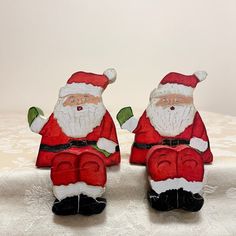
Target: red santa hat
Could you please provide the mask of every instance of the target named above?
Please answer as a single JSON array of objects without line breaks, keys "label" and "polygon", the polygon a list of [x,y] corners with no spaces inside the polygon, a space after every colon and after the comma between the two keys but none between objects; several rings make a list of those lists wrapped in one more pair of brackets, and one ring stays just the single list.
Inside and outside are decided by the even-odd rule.
[{"label": "red santa hat", "polygon": [[163,95],[170,94],[180,94],[186,96],[191,96],[193,95],[193,91],[197,84],[202,81],[206,78],[207,74],[205,71],[198,71],[191,75],[184,75],[179,73],[173,72],[170,73],[165,76],[161,81],[158,87],[152,91],[151,96],[150,94],[150,99]]},{"label": "red santa hat", "polygon": [[85,94],[90,94],[96,96],[101,96],[102,92],[104,91],[108,84],[115,82],[116,78],[116,73],[115,69],[111,68],[106,70],[105,70],[103,74],[101,75],[91,73],[83,72],[77,72],[72,75],[68,80],[66,85],[60,89],[59,96],[60,97],[64,97],[71,94],[78,94],[76,93]]}]

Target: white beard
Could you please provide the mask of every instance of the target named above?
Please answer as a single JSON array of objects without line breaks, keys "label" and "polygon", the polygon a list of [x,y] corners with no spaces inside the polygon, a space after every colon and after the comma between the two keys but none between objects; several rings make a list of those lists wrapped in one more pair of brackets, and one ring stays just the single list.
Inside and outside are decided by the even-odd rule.
[{"label": "white beard", "polygon": [[176,136],[183,132],[187,127],[193,123],[194,115],[195,117],[196,110],[193,104],[189,105],[182,106],[178,105],[174,106],[176,110],[170,110],[170,107],[166,107],[164,108],[160,106],[156,106],[155,103],[150,103],[146,110],[147,114],[148,119],[149,118],[152,125],[155,129],[157,131],[163,136],[169,136],[171,137]]},{"label": "white beard", "polygon": [[85,137],[90,133],[92,132],[94,128],[100,125],[103,117],[106,111],[106,109],[102,102],[97,104],[98,105],[92,104],[87,104],[81,105],[83,108],[83,110],[77,111],[77,106],[63,106],[63,99],[59,99],[54,109],[54,117],[57,119],[58,123],[62,130],[67,136],[75,138],[80,138]]}]

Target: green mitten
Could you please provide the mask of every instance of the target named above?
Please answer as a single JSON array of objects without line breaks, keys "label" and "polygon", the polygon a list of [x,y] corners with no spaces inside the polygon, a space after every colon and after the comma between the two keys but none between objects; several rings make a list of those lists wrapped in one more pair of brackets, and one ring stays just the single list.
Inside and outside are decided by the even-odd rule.
[{"label": "green mitten", "polygon": [[121,109],[118,113],[116,117],[121,127],[127,120],[129,120],[131,117],[135,116],[133,114],[132,108],[130,107],[125,107]]},{"label": "green mitten", "polygon": [[28,111],[28,123],[30,127],[32,123],[33,123],[34,119],[38,117],[40,115],[44,116],[43,115],[45,114],[43,112],[40,108],[36,107],[31,107]]},{"label": "green mitten", "polygon": [[107,157],[108,157],[112,154],[108,152],[102,149],[101,149],[96,145],[92,145],[95,149],[102,153]]}]

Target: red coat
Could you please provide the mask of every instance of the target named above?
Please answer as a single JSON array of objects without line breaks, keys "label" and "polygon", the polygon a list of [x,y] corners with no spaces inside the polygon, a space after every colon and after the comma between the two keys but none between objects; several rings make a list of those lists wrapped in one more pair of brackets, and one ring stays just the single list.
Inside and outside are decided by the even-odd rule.
[{"label": "red coat", "polygon": [[[41,145],[47,145],[52,146],[64,144],[68,144],[69,142],[77,140],[98,141],[99,138],[104,138],[110,140],[114,142],[118,145],[118,141],[117,137],[116,130],[113,120],[108,111],[107,110],[102,120],[100,125],[93,129],[94,130],[85,137],[81,138],[76,138],[68,137],[62,130],[57,121],[52,113],[47,122],[38,134],[42,134]],[[37,167],[50,167],[52,161],[54,157],[59,152],[52,151],[48,151],[42,148],[39,151],[36,164]],[[108,157],[104,155],[104,161],[107,166],[118,164],[120,161],[120,154],[118,147],[116,151]],[[76,154],[78,151],[78,147],[69,147],[68,151]]]},{"label": "red coat", "polygon": [[[191,138],[195,137],[200,138],[205,141],[208,142],[208,146],[207,150],[201,153],[203,159],[205,163],[209,163],[212,162],[213,158],[210,148],[209,144],[209,140],[207,134],[205,126],[201,118],[199,113],[197,111],[196,113],[192,124],[187,127],[183,132],[178,135],[174,137],[161,136],[155,129],[151,124],[149,119],[146,114],[146,110],[139,120],[138,124],[133,133],[135,133],[135,142],[137,143],[146,144],[150,144],[162,142],[163,139],[184,139],[189,141]],[[150,149],[141,149],[133,146],[132,149],[131,153],[130,160],[131,163],[140,164],[146,164],[146,156],[149,150]]]}]

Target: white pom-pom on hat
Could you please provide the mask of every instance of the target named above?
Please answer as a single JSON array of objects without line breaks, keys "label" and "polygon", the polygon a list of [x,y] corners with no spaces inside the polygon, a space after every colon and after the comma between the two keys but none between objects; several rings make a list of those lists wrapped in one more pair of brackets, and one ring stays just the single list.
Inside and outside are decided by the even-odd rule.
[{"label": "white pom-pom on hat", "polygon": [[109,83],[111,84],[111,83],[115,82],[117,74],[115,69],[114,68],[110,68],[106,70],[105,70],[103,74],[104,75],[109,79]]},{"label": "white pom-pom on hat", "polygon": [[205,80],[207,76],[207,72],[203,71],[197,71],[193,74],[200,80],[198,81],[202,81]]}]

